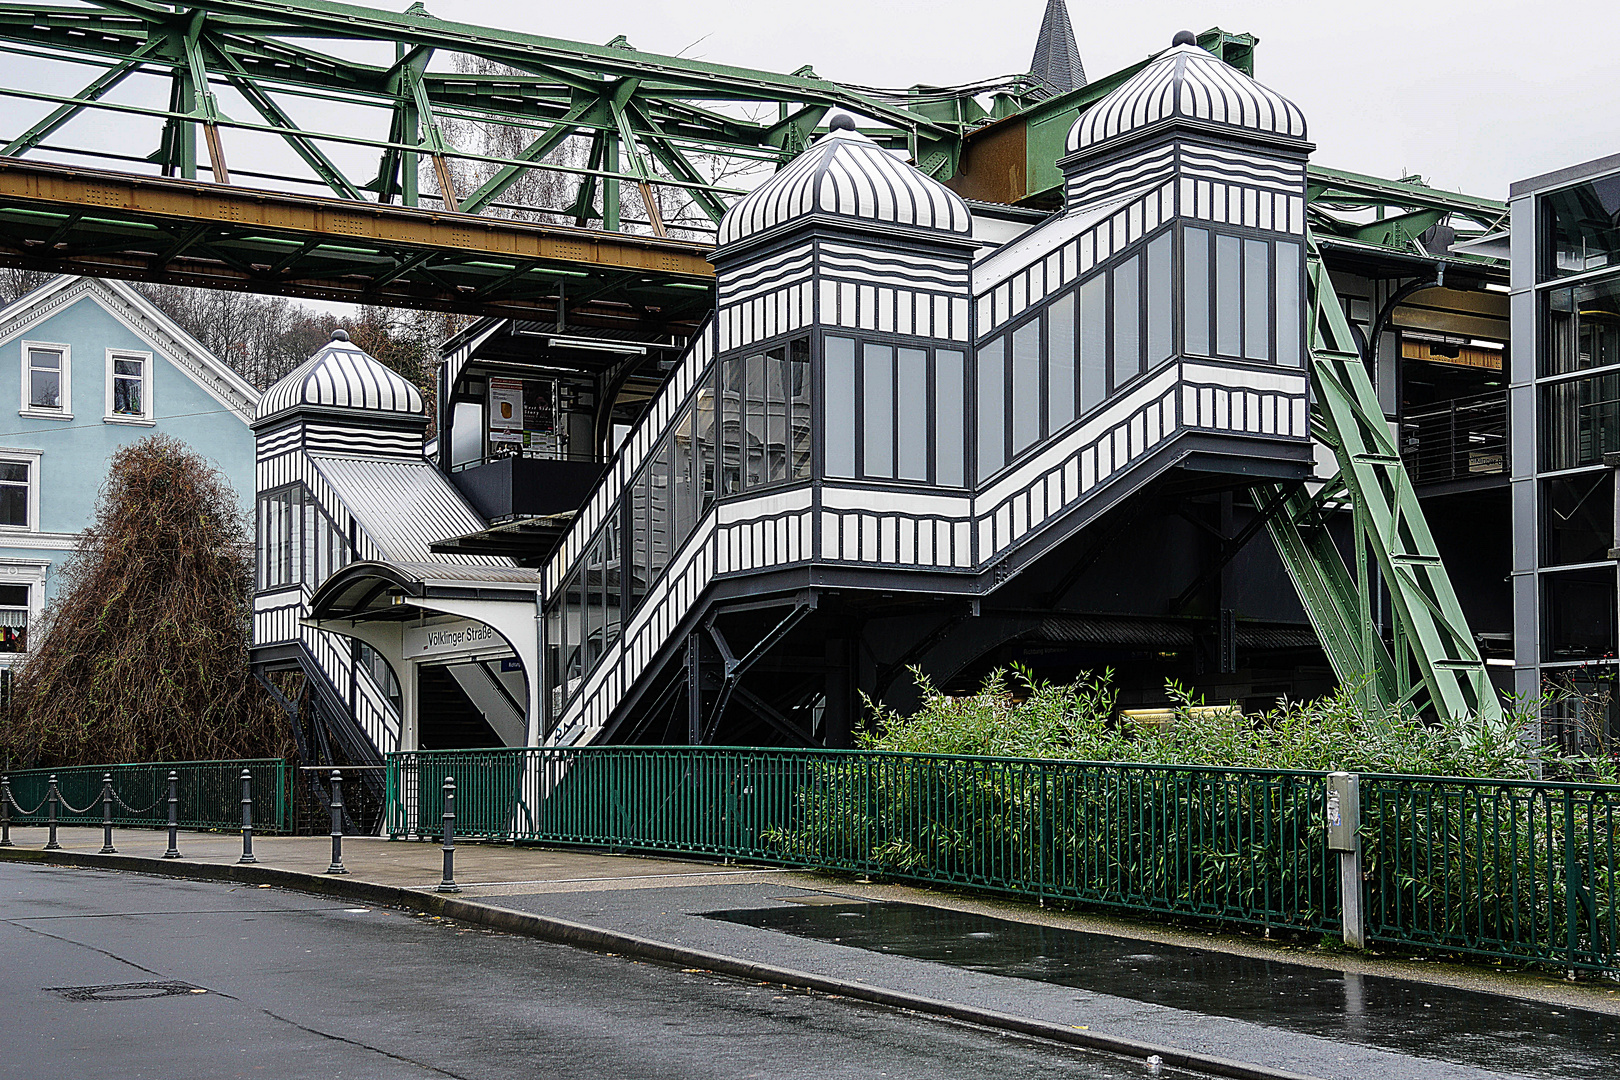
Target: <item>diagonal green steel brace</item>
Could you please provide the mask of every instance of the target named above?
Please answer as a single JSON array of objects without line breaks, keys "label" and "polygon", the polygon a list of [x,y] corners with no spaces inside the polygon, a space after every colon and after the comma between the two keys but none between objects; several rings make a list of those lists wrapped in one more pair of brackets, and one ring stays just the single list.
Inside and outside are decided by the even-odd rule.
[{"label": "diagonal green steel brace", "polygon": [[[1352,548],[1358,572],[1353,576],[1328,531],[1326,518],[1303,489],[1287,494],[1286,513],[1275,516],[1269,530],[1339,679],[1364,683],[1370,704],[1385,709],[1424,699],[1440,717],[1501,720],[1502,709],[1390,432],[1365,364],[1361,361],[1313,233],[1307,235],[1308,341],[1310,346],[1313,426],[1335,454],[1352,512]],[[1387,589],[1395,625],[1393,656],[1379,633],[1366,558],[1369,553]],[[1412,681],[1408,652],[1418,681]]]}]

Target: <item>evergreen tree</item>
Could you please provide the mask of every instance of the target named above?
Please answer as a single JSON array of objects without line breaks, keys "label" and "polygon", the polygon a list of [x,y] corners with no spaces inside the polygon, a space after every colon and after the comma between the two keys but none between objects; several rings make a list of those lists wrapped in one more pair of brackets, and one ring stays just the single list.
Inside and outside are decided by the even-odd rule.
[{"label": "evergreen tree", "polygon": [[30,657],[17,674],[10,719],[0,730],[0,757],[19,764],[56,764],[281,756],[290,748],[285,718],[253,679],[248,668],[252,575],[250,537],[231,485],[216,469],[177,439],[155,434],[116,453],[98,501],[96,519],[61,572],[61,589]]}]

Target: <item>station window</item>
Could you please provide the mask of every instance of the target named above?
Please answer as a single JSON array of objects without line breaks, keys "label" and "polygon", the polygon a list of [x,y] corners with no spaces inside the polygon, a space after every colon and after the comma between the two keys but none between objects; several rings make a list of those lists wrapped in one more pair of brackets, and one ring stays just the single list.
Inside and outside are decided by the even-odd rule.
[{"label": "station window", "polygon": [[1604,470],[1544,479],[1542,483],[1543,566],[1605,561],[1614,543],[1614,470]]},{"label": "station window", "polygon": [[300,584],[315,589],[332,574],[350,561],[350,552],[347,540],[306,489],[299,484],[260,495],[258,502],[257,527],[258,573],[261,591]]},{"label": "station window", "polygon": [[825,475],[833,478],[897,480],[958,487],[965,482],[966,355],[961,350],[902,346],[829,336],[823,341]]},{"label": "station window", "polygon": [[720,439],[722,456],[720,464],[721,494],[729,496],[778,483],[809,479],[810,388],[808,339],[800,339],[755,355],[728,358],[719,365]]},{"label": "station window", "polygon": [[1545,236],[1540,277],[1544,280],[1620,265],[1620,191],[1620,175],[1612,175],[1544,196],[1542,202]]},{"label": "station window", "polygon": [[1183,237],[1183,297],[1185,353],[1189,354],[1275,362],[1284,366],[1299,367],[1303,351],[1302,250],[1298,242],[1226,235],[1199,228],[1186,228]]},{"label": "station window", "polygon": [[1602,463],[1604,453],[1620,451],[1620,373],[1612,372],[1569,379],[1541,387],[1540,415],[1542,471],[1554,471]]},{"label": "station window", "polygon": [[1542,575],[1544,611],[1543,662],[1551,662],[1601,659],[1615,656],[1617,644],[1616,621],[1616,577],[1613,568],[1561,571]]},{"label": "station window", "polygon": [[1547,290],[1544,296],[1545,344],[1540,366],[1543,377],[1620,364],[1620,280],[1611,279]]}]

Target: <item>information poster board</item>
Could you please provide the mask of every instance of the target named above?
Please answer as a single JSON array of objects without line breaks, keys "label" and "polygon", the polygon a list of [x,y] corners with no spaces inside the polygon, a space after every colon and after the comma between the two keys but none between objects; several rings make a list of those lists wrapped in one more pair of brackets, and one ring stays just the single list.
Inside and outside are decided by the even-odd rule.
[{"label": "information poster board", "polygon": [[555,436],[557,428],[557,382],[553,380],[530,380],[494,377],[489,383],[488,427],[491,446],[536,447],[547,454],[555,450]]},{"label": "information poster board", "polygon": [[521,379],[491,378],[489,385],[489,439],[492,444],[522,444],[524,428],[524,384]]}]

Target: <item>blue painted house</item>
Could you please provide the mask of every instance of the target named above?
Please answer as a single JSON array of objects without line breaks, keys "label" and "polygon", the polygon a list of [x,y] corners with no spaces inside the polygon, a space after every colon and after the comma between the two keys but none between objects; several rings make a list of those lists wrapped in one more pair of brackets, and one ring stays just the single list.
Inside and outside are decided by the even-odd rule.
[{"label": "blue painted house", "polygon": [[110,457],[122,446],[159,432],[177,437],[218,466],[236,489],[244,512],[250,507],[254,488],[252,418],[260,393],[143,297],[123,282],[61,276],[0,310],[0,679],[27,653],[30,627],[57,593],[60,566],[76,547],[79,533],[91,523]]}]

